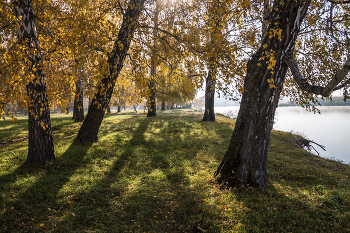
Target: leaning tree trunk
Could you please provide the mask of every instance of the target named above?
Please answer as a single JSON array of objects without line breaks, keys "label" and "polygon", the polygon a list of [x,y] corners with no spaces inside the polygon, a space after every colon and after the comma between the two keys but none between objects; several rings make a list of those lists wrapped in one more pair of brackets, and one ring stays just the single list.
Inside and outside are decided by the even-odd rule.
[{"label": "leaning tree trunk", "polygon": [[310,0],[277,0],[270,16],[271,20],[261,47],[253,56],[247,64],[247,73],[244,82],[244,93],[242,98],[241,105],[228,149],[217,170],[216,175],[220,174],[219,181],[223,187],[241,185],[247,185],[267,187],[267,158],[273,121],[275,112],[285,79],[287,66],[283,61],[284,56],[293,52],[300,26],[310,4]]},{"label": "leaning tree trunk", "polygon": [[82,121],[84,120],[84,116],[83,99],[83,83],[82,76],[80,76],[76,82],[75,84],[76,88],[75,95],[73,113],[73,119],[76,121]]},{"label": "leaning tree trunk", "polygon": [[26,56],[29,61],[26,65],[28,66],[28,73],[34,75],[33,80],[28,83],[26,87],[28,96],[29,103],[28,110],[29,114],[28,125],[28,151],[27,162],[32,163],[40,163],[45,165],[55,161],[53,140],[51,128],[49,104],[47,99],[45,77],[42,68],[43,64],[42,59],[35,22],[35,17],[33,11],[32,0],[16,0],[13,4],[15,14],[17,19],[21,20],[21,24],[17,31],[18,41],[26,47]]},{"label": "leaning tree trunk", "polygon": [[93,98],[86,117],[80,129],[76,138],[77,141],[96,142],[98,139],[97,135],[107,107],[110,101],[117,78],[123,67],[124,62],[136,27],[139,16],[141,13],[145,0],[130,0],[128,8],[125,12],[123,17],[123,21],[118,34],[118,39],[115,41],[113,49],[108,60],[110,75],[102,79],[97,92]]},{"label": "leaning tree trunk", "polygon": [[202,121],[215,121],[214,105],[215,89],[215,79],[212,74],[212,72],[213,71],[209,70],[206,79],[205,99],[205,108],[204,115]]}]

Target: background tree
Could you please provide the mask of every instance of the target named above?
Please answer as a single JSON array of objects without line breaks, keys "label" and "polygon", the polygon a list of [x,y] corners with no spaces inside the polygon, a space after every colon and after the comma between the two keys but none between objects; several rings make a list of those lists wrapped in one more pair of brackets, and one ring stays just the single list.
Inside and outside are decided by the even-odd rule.
[{"label": "background tree", "polygon": [[[230,43],[228,38],[229,34],[225,34],[224,30],[228,31],[227,30],[228,25],[227,21],[230,14],[231,1],[224,0],[222,1],[209,1],[206,3],[207,13],[207,20],[206,24],[208,25],[206,29],[208,38],[206,39],[208,42],[205,49],[207,58],[206,57],[206,62],[208,70],[207,75],[205,81],[205,108],[204,112],[203,121],[215,121],[214,104],[215,90],[216,76],[218,72],[219,60],[223,60],[232,59],[231,54],[229,56],[225,56],[225,53],[231,53]],[[231,67],[225,66],[223,70],[228,69]]]},{"label": "background tree", "polygon": [[112,95],[115,83],[123,67],[125,58],[127,54],[139,17],[142,11],[145,0],[132,0],[128,3],[128,7],[123,16],[123,21],[119,30],[117,40],[114,42],[113,49],[108,58],[108,62],[109,74],[102,79],[98,86],[98,90],[93,99],[88,111],[88,113],[77,135],[76,140],[94,142],[98,140],[97,136],[99,128],[101,124],[107,107]]}]

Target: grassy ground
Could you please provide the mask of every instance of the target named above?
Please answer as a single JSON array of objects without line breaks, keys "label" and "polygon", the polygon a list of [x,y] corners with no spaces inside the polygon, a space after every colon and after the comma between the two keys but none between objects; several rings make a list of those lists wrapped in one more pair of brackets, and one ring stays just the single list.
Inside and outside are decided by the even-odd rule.
[{"label": "grassy ground", "polygon": [[269,155],[268,168],[270,184],[267,189],[240,188],[222,191],[215,182],[213,174],[227,148],[235,121],[219,115],[214,123],[200,122],[201,114],[191,110],[185,111],[176,110],[165,112],[154,118],[147,118],[141,114],[113,114],[105,118],[101,127],[98,143],[82,145],[71,144],[81,123],[75,123],[65,115],[52,115],[52,122],[57,162],[47,167],[25,165],[27,146],[27,131],[26,120],[20,118],[16,124],[8,120],[0,122],[0,219],[0,232],[200,232],[350,232],[350,166],[317,157],[297,147],[291,140],[293,135],[277,131],[273,131]]}]

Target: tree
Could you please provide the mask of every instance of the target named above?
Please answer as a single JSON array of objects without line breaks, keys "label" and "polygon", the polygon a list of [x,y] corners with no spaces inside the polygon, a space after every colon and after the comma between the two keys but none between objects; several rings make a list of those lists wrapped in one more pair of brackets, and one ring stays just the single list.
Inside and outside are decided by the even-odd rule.
[{"label": "tree", "polygon": [[140,15],[144,6],[145,0],[131,0],[128,5],[128,7],[123,16],[123,21],[120,27],[117,39],[114,43],[113,48],[108,59],[109,74],[103,78],[99,84],[97,92],[94,96],[86,117],[80,129],[76,138],[77,141],[88,142],[96,142],[98,139],[97,135],[107,107],[112,96],[114,86],[119,74],[122,70],[125,59]]},{"label": "tree", "polygon": [[[222,186],[226,187],[240,185],[247,185],[267,187],[267,157],[270,139],[270,135],[275,112],[282,89],[285,82],[288,68],[290,68],[295,79],[301,89],[318,94],[329,94],[328,89],[333,90],[346,87],[349,81],[344,78],[349,71],[349,58],[346,62],[344,68],[340,70],[341,75],[336,75],[330,82],[329,88],[321,88],[308,84],[301,74],[297,72],[297,64],[294,58],[296,52],[295,48],[297,43],[297,39],[302,26],[311,32],[311,38],[314,31],[320,31],[310,29],[308,22],[302,22],[306,15],[309,21],[319,13],[318,9],[323,9],[327,8],[327,1],[320,2],[316,1],[311,4],[311,0],[276,0],[273,5],[269,14],[266,32],[263,37],[261,45],[250,59],[247,65],[247,71],[244,83],[244,91],[238,116],[228,149],[219,166],[215,174],[220,175],[219,180]],[[324,78],[318,81],[320,84],[326,80]],[[348,12],[348,9],[343,8],[343,12]],[[307,16],[309,7],[312,9]],[[284,87],[289,88],[290,83]],[[330,37],[326,38],[329,42]]]},{"label": "tree", "polygon": [[271,19],[267,32],[275,32],[270,39],[269,33],[264,36],[262,45],[249,61],[247,65],[247,73],[244,82],[244,91],[238,115],[235,126],[228,149],[215,174],[220,174],[220,183],[225,186],[231,186],[239,184],[267,187],[267,156],[273,119],[282,88],[285,76],[287,71],[287,67],[283,60],[284,55],[293,53],[294,47],[300,27],[311,1],[277,0],[270,15]]},{"label": "tree", "polygon": [[84,119],[84,114],[83,97],[84,97],[83,90],[83,78],[80,74],[75,84],[76,89],[74,99],[74,100],[73,119],[76,121],[83,121]]},{"label": "tree", "polygon": [[224,39],[224,28],[228,24],[224,21],[226,21],[230,11],[230,1],[222,0],[224,1],[208,1],[208,13],[209,35],[209,42],[207,46],[207,53],[208,59],[207,63],[208,71],[206,78],[205,95],[205,106],[204,115],[202,121],[215,121],[214,105],[215,91],[216,75],[218,71],[218,65],[219,53],[225,51],[225,44],[227,49],[228,42],[226,37]]},{"label": "tree", "polygon": [[190,34],[194,34],[194,31],[190,29],[192,23],[188,1],[178,1],[176,5],[168,1],[156,1],[152,8],[148,10],[149,19],[142,22],[131,47],[130,55],[130,62],[133,68],[131,74],[134,78],[135,82],[141,98],[147,98],[148,116],[156,116],[156,101],[167,102],[179,101],[184,102],[193,99],[199,77],[201,77],[201,68],[198,64],[203,63],[189,51],[185,41],[183,38]]},{"label": "tree", "polygon": [[31,0],[18,0],[12,3],[13,9],[16,17],[20,22],[20,26],[17,33],[19,44],[23,46],[25,64],[32,78],[32,80],[26,85],[29,103],[28,108],[29,113],[28,128],[28,146],[29,144],[27,162],[34,163],[48,164],[55,161],[53,140],[51,128],[49,104],[47,97],[46,90],[45,76],[42,69],[43,63],[41,51],[38,38],[33,10],[33,6]]}]

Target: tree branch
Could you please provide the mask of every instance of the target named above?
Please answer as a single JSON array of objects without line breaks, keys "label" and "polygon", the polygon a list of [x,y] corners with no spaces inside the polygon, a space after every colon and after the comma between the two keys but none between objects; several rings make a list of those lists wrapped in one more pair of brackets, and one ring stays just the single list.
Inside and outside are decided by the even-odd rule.
[{"label": "tree branch", "polygon": [[47,27],[45,22],[39,17],[35,15],[35,18],[39,20],[43,25],[49,33],[52,39],[53,37],[54,39],[54,35],[48,27]]},{"label": "tree branch", "polygon": [[[315,94],[320,95],[324,97],[327,97],[335,90],[342,88],[341,86],[337,87],[338,84],[345,79],[347,75],[350,71],[350,55],[347,60],[343,66],[331,80],[325,87],[313,85],[309,84],[306,79],[305,80],[299,70],[298,66],[295,60],[292,55],[287,55],[284,57],[284,61],[290,69],[295,80],[300,88],[304,91]],[[347,85],[344,82],[343,86]],[[349,80],[345,82],[348,83]]]},{"label": "tree branch", "polygon": [[0,30],[6,29],[5,28],[10,26],[12,24],[7,24],[7,25],[0,27]]},{"label": "tree branch", "polygon": [[332,0],[329,0],[327,1],[333,4],[346,4],[350,3],[350,0],[347,1],[343,0],[336,1]]}]

